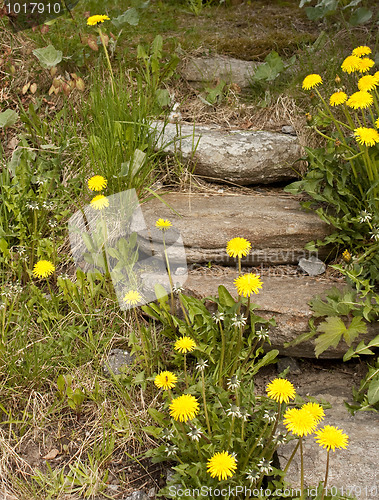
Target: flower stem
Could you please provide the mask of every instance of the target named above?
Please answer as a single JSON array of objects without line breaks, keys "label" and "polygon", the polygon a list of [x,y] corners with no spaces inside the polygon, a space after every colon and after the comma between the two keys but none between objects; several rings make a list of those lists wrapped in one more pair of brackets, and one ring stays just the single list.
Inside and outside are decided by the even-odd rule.
[{"label": "flower stem", "polygon": [[202,392],[204,408],[205,417],[207,426],[208,432],[211,438],[212,434],[211,429],[209,421],[207,406],[205,391],[205,381],[204,372],[202,369],[201,373],[202,379]]},{"label": "flower stem", "polygon": [[108,65],[110,71],[111,79],[111,86],[113,95],[115,95],[114,82],[114,76],[112,68],[110,61],[108,52],[107,48],[105,44],[104,36],[102,32],[100,27],[98,28],[99,32],[100,40],[101,40],[105,53]]},{"label": "flower stem", "polygon": [[322,495],[321,500],[324,500],[326,490],[326,486],[328,478],[329,462],[329,457],[330,449],[327,450],[327,455],[326,470],[324,482]]},{"label": "flower stem", "polygon": [[300,452],[301,462],[301,486],[300,484],[301,492],[301,499],[304,499],[304,466],[303,453],[303,449],[302,436],[300,436],[299,439]]}]

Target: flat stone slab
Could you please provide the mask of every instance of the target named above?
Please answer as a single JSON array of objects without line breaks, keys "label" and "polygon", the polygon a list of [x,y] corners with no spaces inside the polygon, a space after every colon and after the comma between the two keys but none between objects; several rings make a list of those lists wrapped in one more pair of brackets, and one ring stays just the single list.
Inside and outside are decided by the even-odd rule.
[{"label": "flat stone slab", "polygon": [[[284,348],[284,343],[294,340],[302,333],[309,331],[308,322],[312,315],[308,302],[317,295],[324,296],[334,285],[342,289],[345,285],[341,282],[299,275],[300,276],[262,276],[263,286],[259,293],[251,298],[253,302],[259,305],[256,313],[266,319],[275,318],[277,327],[270,327],[269,335],[271,342],[271,348],[278,349],[281,355],[304,358],[315,358],[313,338],[293,347]],[[194,271],[190,272],[187,280],[184,285],[185,292],[198,298],[203,298],[217,295],[218,286],[223,284],[236,299],[237,295],[234,280],[237,276],[236,270],[225,268],[215,272],[211,270],[198,272]],[[328,348],[319,358],[342,358],[348,348],[343,340],[336,348]],[[368,324],[368,333],[358,338],[355,345],[361,340],[370,340],[379,334],[379,322]]]},{"label": "flat stone slab", "polygon": [[[235,259],[230,258],[226,252],[227,242],[235,237],[243,237],[252,243],[252,252],[242,261],[247,265],[256,265],[261,263],[282,264],[297,264],[301,258],[309,255],[304,249],[305,244],[314,239],[322,239],[330,233],[331,228],[314,213],[302,210],[298,201],[292,196],[283,194],[282,196],[261,194],[240,195],[226,194],[219,195],[209,194],[173,193],[162,195],[169,208],[159,200],[154,199],[141,206],[144,217],[148,227],[153,227],[158,218],[169,219],[174,227],[182,236],[188,263],[206,263],[210,261],[220,264],[235,265]],[[329,249],[323,248],[319,253],[320,258],[327,255]],[[170,259],[175,260],[175,255],[170,254]],[[174,212],[169,207],[173,207]]]},{"label": "flat stone slab", "polygon": [[[378,470],[379,458],[378,442],[379,438],[379,414],[372,412],[358,412],[353,416],[348,412],[344,404],[345,399],[351,401],[351,381],[347,375],[326,370],[317,372],[315,379],[307,378],[307,386],[298,387],[296,381],[303,385],[301,381],[302,375],[295,377],[289,376],[289,380],[294,383],[297,393],[304,397],[308,395],[326,400],[333,406],[325,411],[326,417],[317,428],[321,428],[325,425],[331,425],[342,429],[349,437],[347,449],[339,449],[330,452],[330,462],[328,482],[329,492],[336,494],[337,487],[344,495],[359,499],[374,500],[379,499],[379,474]],[[304,437],[304,478],[306,487],[315,486],[324,479],[326,463],[326,450],[322,448],[315,442],[314,435]],[[293,488],[300,487],[300,455],[296,455],[288,470],[287,478]],[[284,468],[297,440],[279,448],[278,453],[281,466]]]},{"label": "flat stone slab", "polygon": [[291,135],[267,131],[237,130],[226,131],[218,126],[167,123],[163,132],[163,122],[153,122],[152,127],[160,134],[156,145],[171,154],[180,154],[185,161],[194,161],[194,173],[214,182],[229,182],[239,185],[267,184],[290,180],[297,177],[293,165],[301,156],[301,148],[297,138]]},{"label": "flat stone slab", "polygon": [[232,83],[236,84],[243,89],[250,87],[251,76],[254,74],[257,68],[262,63],[242,60],[226,56],[216,55],[211,57],[202,57],[189,59],[186,63],[182,65],[180,70],[184,79],[193,84],[198,84],[206,82],[218,81],[222,80],[226,83]]}]

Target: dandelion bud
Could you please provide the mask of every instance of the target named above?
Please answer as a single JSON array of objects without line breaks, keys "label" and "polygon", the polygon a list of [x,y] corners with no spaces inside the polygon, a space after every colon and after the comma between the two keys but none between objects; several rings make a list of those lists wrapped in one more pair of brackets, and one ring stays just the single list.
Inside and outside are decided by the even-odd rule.
[{"label": "dandelion bud", "polygon": [[341,83],[341,79],[338,74],[337,76],[336,74],[335,81],[335,82],[337,85]]}]

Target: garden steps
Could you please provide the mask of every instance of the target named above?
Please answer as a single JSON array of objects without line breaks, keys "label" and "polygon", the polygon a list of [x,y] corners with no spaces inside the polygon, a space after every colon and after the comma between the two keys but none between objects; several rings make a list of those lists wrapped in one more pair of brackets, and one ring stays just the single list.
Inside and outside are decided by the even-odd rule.
[{"label": "garden steps", "polygon": [[[270,276],[270,268],[262,271],[253,267],[252,271],[260,275],[263,286],[257,295],[252,296],[251,301],[259,306],[255,312],[266,319],[275,318],[276,326],[270,328],[269,336],[271,343],[271,348],[278,349],[280,354],[286,356],[305,358],[315,358],[314,339],[308,340],[298,345],[285,348],[284,344],[297,338],[300,334],[309,331],[308,322],[312,315],[308,302],[317,295],[323,296],[334,286],[340,289],[347,287],[343,280],[307,276],[300,274],[289,276],[285,274],[278,276]],[[217,266],[213,269],[202,268],[190,272],[184,285],[184,292],[200,299],[217,295],[218,286],[223,285],[237,299],[237,294],[234,282],[238,272],[234,269]],[[327,349],[319,358],[342,358],[347,349],[346,342],[341,342],[337,347]],[[379,334],[379,323],[369,323],[368,332],[365,336],[361,336],[354,342],[354,346],[361,340],[370,340]],[[214,304],[206,301],[206,306],[214,308]]]},{"label": "garden steps", "polygon": [[[243,265],[275,264],[297,264],[300,258],[309,254],[304,249],[305,244],[313,239],[322,239],[331,232],[330,226],[323,222],[314,212],[302,210],[297,198],[288,194],[268,190],[263,193],[252,192],[244,195],[225,193],[219,194],[197,193],[179,193],[161,194],[167,206],[158,199],[153,199],[141,206],[145,221],[148,227],[153,227],[158,218],[169,219],[174,227],[182,236],[188,263],[206,263],[210,261],[222,265],[234,265],[235,259],[230,258],[226,252],[226,245],[229,240],[237,236],[246,238],[252,245],[252,249],[248,256],[242,260]],[[326,256],[329,250],[324,247],[320,252],[321,257]],[[170,259],[175,260],[175,255],[170,252]]]}]

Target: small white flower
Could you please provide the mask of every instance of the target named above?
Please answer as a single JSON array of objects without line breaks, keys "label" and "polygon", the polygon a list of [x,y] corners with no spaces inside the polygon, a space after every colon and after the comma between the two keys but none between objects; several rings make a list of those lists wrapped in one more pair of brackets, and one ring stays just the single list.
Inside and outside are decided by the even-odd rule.
[{"label": "small white flower", "polygon": [[24,254],[26,251],[25,247],[23,246],[19,246],[18,245],[17,250],[20,256]]},{"label": "small white flower", "polygon": [[176,445],[168,444],[165,449],[165,451],[167,454],[167,456],[176,455],[177,451],[178,451],[178,447]]},{"label": "small white flower", "polygon": [[258,463],[257,466],[260,470],[260,472],[266,475],[267,475],[272,472],[273,469],[272,469],[271,465],[272,461],[269,461],[265,459],[261,459]]},{"label": "small white flower", "polygon": [[38,202],[34,201],[31,201],[26,203],[26,208],[28,208],[32,210],[39,210],[39,206]]},{"label": "small white flower", "polygon": [[48,210],[52,210],[54,208],[55,204],[52,202],[45,201],[42,203],[42,207]]},{"label": "small white flower", "polygon": [[372,214],[368,213],[365,209],[364,211],[361,211],[359,219],[358,219],[360,223],[363,223],[368,222],[372,220]]},{"label": "small white flower", "polygon": [[260,478],[260,471],[259,471],[256,469],[252,468],[245,472],[246,475],[248,480],[253,484]]},{"label": "small white flower", "polygon": [[227,415],[230,416],[240,418],[241,416],[239,409],[239,407],[235,405],[231,405],[231,406],[226,412]]},{"label": "small white flower", "polygon": [[208,361],[206,360],[200,359],[196,365],[196,369],[200,371],[200,372],[204,371],[207,366],[208,368]]},{"label": "small white flower", "polygon": [[276,411],[272,410],[265,410],[263,415],[263,419],[268,421],[270,424],[270,422],[274,422],[276,419],[277,414]]},{"label": "small white flower", "polygon": [[287,442],[287,440],[286,436],[280,433],[278,433],[274,435],[274,439],[275,443],[279,445]]},{"label": "small white flower", "polygon": [[172,429],[165,428],[162,432],[162,438],[166,440],[169,440],[173,438],[174,437],[174,433]]},{"label": "small white flower", "polygon": [[67,280],[69,279],[69,275],[66,273],[64,273],[58,276],[58,277],[62,279],[63,280]]},{"label": "small white flower", "polygon": [[239,315],[235,314],[232,318],[231,320],[231,324],[236,327],[238,327],[238,328],[246,325],[246,317],[242,316],[244,315]]},{"label": "small white flower", "polygon": [[223,312],[220,312],[218,311],[212,315],[213,320],[217,323],[218,323],[224,320],[225,317]]},{"label": "small white flower", "polygon": [[242,420],[247,421],[250,416],[250,415],[245,407],[241,407],[239,408],[240,412],[240,415],[242,419]]},{"label": "small white flower", "polygon": [[372,240],[373,238],[375,241],[379,241],[379,230],[378,228],[374,228],[372,232],[369,233]]},{"label": "small white flower", "polygon": [[54,228],[57,227],[58,223],[56,220],[51,219],[51,220],[48,221],[48,224],[50,228]]},{"label": "small white flower", "polygon": [[173,285],[173,293],[182,293],[184,290],[184,288],[178,283],[177,283]]},{"label": "small white flower", "polygon": [[255,333],[258,339],[261,340],[267,340],[269,337],[269,333],[268,329],[263,328],[259,328]]},{"label": "small white flower", "polygon": [[202,435],[202,432],[200,428],[192,427],[190,431],[186,434],[194,441],[199,441]]},{"label": "small white flower", "polygon": [[5,302],[1,302],[0,305],[0,310],[4,309],[6,305],[5,306]]},{"label": "small white flower", "polygon": [[227,382],[227,387],[229,390],[233,390],[237,389],[240,385],[240,380],[236,377],[238,376],[232,376]]}]

